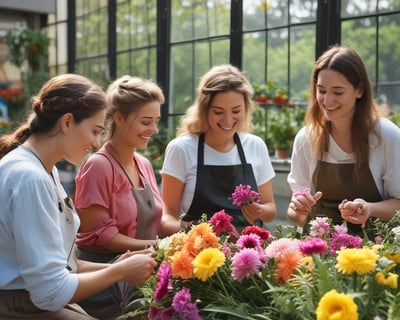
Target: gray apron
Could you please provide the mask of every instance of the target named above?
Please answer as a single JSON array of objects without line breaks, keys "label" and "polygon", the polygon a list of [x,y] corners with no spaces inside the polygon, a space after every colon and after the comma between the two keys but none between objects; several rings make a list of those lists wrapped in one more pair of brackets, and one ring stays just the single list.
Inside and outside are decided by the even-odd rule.
[{"label": "gray apron", "polygon": [[250,185],[251,189],[258,192],[258,189],[251,164],[247,163],[239,136],[236,132],[234,138],[239,154],[242,163],[238,165],[228,165],[224,166],[214,165],[204,165],[204,141],[205,137],[204,133],[199,135],[196,183],[193,199],[191,205],[183,220],[188,221],[196,221],[200,220],[203,213],[207,214],[209,219],[214,213],[224,209],[226,213],[233,217],[232,223],[239,231],[249,225],[242,213],[239,207],[233,205],[231,200],[229,199],[234,191],[235,187],[240,184],[245,185]]},{"label": "gray apron", "polygon": [[[320,216],[326,216],[332,219],[333,224],[342,224],[343,222],[338,206],[344,199],[352,200],[356,198],[361,198],[368,202],[377,202],[382,200],[368,165],[362,166],[357,182],[353,177],[354,164],[344,164],[330,163],[322,161],[318,161],[316,168],[313,174],[313,184],[316,190],[323,192],[322,197],[313,208],[304,227],[304,232],[308,234],[310,225],[308,223],[311,219]],[[360,225],[347,222],[348,233],[364,236]]]}]

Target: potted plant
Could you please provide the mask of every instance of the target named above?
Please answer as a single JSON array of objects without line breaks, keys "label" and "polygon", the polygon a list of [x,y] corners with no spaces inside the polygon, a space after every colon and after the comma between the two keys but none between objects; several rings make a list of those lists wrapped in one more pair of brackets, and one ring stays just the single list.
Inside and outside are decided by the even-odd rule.
[{"label": "potted plant", "polygon": [[293,144],[294,138],[300,128],[303,124],[304,114],[305,110],[300,107],[292,107],[286,106],[282,108],[272,108],[268,110],[267,127],[267,135],[268,139],[272,145],[271,145],[276,151],[277,158],[287,158],[290,154],[290,150]]}]

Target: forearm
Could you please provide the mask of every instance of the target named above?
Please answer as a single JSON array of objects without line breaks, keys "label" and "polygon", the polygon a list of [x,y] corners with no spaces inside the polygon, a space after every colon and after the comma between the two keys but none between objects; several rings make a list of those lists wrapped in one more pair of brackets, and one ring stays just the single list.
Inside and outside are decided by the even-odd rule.
[{"label": "forearm", "polygon": [[369,216],[372,217],[378,218],[384,221],[388,221],[391,220],[395,212],[395,211],[400,210],[400,199],[391,198],[386,200],[374,203],[369,203]]},{"label": "forearm", "polygon": [[288,208],[287,214],[289,221],[301,227],[303,227],[305,223],[307,218],[307,214],[299,213],[298,213],[294,210],[290,208]]},{"label": "forearm", "polygon": [[273,221],[276,217],[276,206],[274,202],[268,202],[261,204],[262,213],[260,219],[264,222],[269,222]]},{"label": "forearm", "polygon": [[165,237],[165,236],[169,236],[175,233],[180,231],[182,229],[181,222],[179,219],[169,214],[164,213],[162,218],[160,230],[160,236]]},{"label": "forearm", "polygon": [[124,235],[118,232],[113,238],[106,242],[102,243],[102,247],[107,250],[111,252],[120,253],[126,252],[128,250],[141,250],[146,248],[150,246],[154,246],[156,243],[156,239],[148,240],[137,239]]}]

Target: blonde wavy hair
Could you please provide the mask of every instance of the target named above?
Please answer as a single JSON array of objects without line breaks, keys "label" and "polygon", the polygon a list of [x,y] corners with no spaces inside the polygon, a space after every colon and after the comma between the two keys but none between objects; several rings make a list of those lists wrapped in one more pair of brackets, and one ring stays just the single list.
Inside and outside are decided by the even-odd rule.
[{"label": "blonde wavy hair", "polygon": [[181,119],[177,132],[177,136],[183,135],[188,133],[195,134],[205,133],[209,128],[209,124],[207,118],[208,112],[212,101],[215,95],[222,92],[233,91],[243,94],[245,105],[245,119],[242,123],[238,131],[245,132],[252,132],[252,116],[253,102],[252,104],[253,89],[245,75],[237,68],[229,64],[223,64],[211,68],[200,80],[197,90],[197,96],[193,105],[188,108],[185,114]]}]

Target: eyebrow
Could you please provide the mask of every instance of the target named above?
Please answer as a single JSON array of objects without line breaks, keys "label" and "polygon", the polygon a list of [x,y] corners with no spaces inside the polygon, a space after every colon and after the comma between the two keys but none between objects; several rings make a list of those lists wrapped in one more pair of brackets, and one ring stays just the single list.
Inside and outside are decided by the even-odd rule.
[{"label": "eyebrow", "polygon": [[[225,108],[219,106],[211,105],[210,108],[225,109]],[[238,105],[236,106],[235,106],[231,109],[236,109],[244,107],[243,105]]]}]

